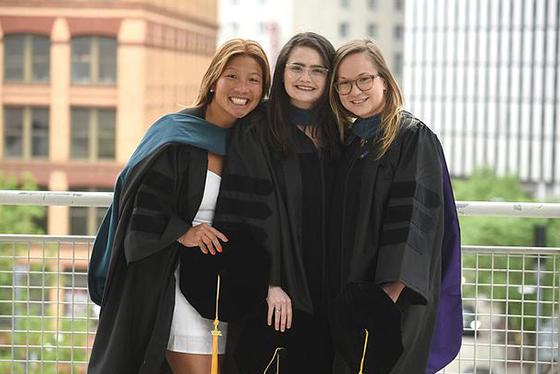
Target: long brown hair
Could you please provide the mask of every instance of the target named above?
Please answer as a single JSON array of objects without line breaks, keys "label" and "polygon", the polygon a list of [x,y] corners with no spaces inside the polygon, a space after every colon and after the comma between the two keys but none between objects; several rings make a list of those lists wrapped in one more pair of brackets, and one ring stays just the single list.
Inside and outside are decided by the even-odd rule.
[{"label": "long brown hair", "polygon": [[270,87],[270,69],[268,60],[266,55],[260,44],[253,40],[239,39],[231,39],[218,48],[210,63],[210,64],[204,75],[199,89],[197,98],[194,103],[194,107],[206,107],[211,101],[213,95],[211,91],[222,74],[230,60],[234,57],[239,56],[247,56],[251,57],[258,63],[262,70],[263,76],[263,87],[261,100],[266,97]]},{"label": "long brown hair", "polygon": [[341,140],[345,138],[345,133],[356,116],[344,108],[336,91],[334,85],[338,78],[338,72],[341,62],[350,55],[357,53],[363,53],[371,59],[380,76],[385,81],[385,88],[383,96],[385,101],[382,113],[381,128],[381,132],[376,141],[379,147],[377,157],[379,158],[383,156],[394,141],[398,135],[401,113],[403,109],[403,96],[399,86],[394,76],[390,70],[380,49],[374,41],[370,40],[355,40],[346,43],[337,50],[333,64],[334,73],[332,75],[329,90],[329,98],[331,107],[336,117]]},{"label": "long brown hair", "polygon": [[[303,32],[295,35],[284,45],[278,56],[275,68],[268,106],[268,125],[267,132],[270,143],[278,152],[285,155],[293,152],[293,138],[296,128],[289,123],[290,99],[286,91],[284,80],[284,73],[288,59],[293,50],[298,47],[307,47],[316,51],[321,57],[323,66],[329,69],[328,76],[332,71],[332,61],[334,57],[335,50],[332,44],[323,36],[312,32]],[[319,147],[331,156],[335,156],[339,147],[338,135],[334,116],[329,107],[329,94],[326,86],[325,91],[313,106],[316,115],[312,132],[313,136],[318,136],[320,141]],[[326,82],[329,83],[329,75]]]}]

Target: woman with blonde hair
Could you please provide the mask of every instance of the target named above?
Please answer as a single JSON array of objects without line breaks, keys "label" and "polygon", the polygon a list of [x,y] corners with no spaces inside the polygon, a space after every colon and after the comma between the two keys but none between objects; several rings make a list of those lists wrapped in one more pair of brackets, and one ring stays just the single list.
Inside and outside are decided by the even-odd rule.
[{"label": "woman with blonde hair", "polygon": [[330,215],[328,271],[331,300],[331,323],[336,354],[333,372],[338,374],[362,372],[367,373],[432,373],[440,369],[454,358],[460,347],[462,327],[460,284],[459,229],[452,190],[442,148],[435,134],[421,121],[403,109],[403,98],[399,86],[376,43],[370,40],[356,40],[343,45],[336,52],[330,88],[330,100],[345,147],[335,180],[333,210]]},{"label": "woman with blonde hair", "polygon": [[[99,324],[88,369],[88,373],[160,373],[169,364],[174,373],[210,373],[212,346],[212,321],[201,316],[199,303],[193,304],[196,287],[207,287],[207,282],[184,284],[191,275],[187,270],[199,266],[188,262],[203,261],[190,255],[195,252],[218,259],[221,252],[227,250],[228,235],[212,226],[226,150],[226,142],[230,128],[240,119],[256,108],[266,95],[270,84],[269,67],[266,56],[259,44],[249,40],[235,39],[227,42],[218,49],[205,74],[194,107],[163,116],[150,127],[117,180],[113,202],[96,237],[88,274],[89,289],[92,300],[101,306]],[[225,350],[225,335],[217,349],[221,355]],[[265,281],[261,297],[266,297],[267,285]]]}]

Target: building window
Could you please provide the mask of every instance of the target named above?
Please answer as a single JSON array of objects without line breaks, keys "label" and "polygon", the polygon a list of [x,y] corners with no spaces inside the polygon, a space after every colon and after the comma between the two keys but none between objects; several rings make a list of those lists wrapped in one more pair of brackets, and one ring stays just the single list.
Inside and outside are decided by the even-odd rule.
[{"label": "building window", "polygon": [[396,25],[394,28],[394,38],[398,40],[402,40],[403,36],[403,29],[402,25]]},{"label": "building window", "polygon": [[369,23],[367,26],[367,33],[368,37],[372,37],[373,38],[377,37],[378,30],[377,29],[377,25],[373,23]]},{"label": "building window", "polygon": [[348,37],[349,33],[349,24],[346,22],[341,22],[339,25],[339,36],[345,38],[343,37]]},{"label": "building window", "polygon": [[341,7],[346,9],[350,7],[351,3],[350,5],[350,0],[340,0],[340,3]]},{"label": "building window", "polygon": [[102,159],[115,159],[115,120],[116,122],[115,110],[109,109],[83,108],[72,108],[71,113],[71,158],[78,159],[87,159],[92,161]]},{"label": "building window", "polygon": [[403,57],[402,53],[399,52],[394,54],[394,71],[396,76],[400,77],[402,76],[403,66]]},{"label": "building window", "polygon": [[[69,211],[70,217],[70,235],[95,235],[102,221],[107,210],[107,208],[86,207],[70,207]],[[112,190],[108,189],[88,187],[72,187],[71,191],[88,192],[112,192]]]},{"label": "building window", "polygon": [[92,36],[76,37],[71,40],[72,68],[72,82],[78,84],[115,84],[116,80],[116,63],[117,44],[116,39],[112,38]]},{"label": "building window", "polygon": [[13,34],[4,37],[4,73],[5,81],[10,82],[37,83],[48,82],[50,73],[50,40],[48,37],[29,34]]},{"label": "building window", "polygon": [[368,0],[367,4],[369,9],[377,9],[378,3],[378,1],[376,0]]},{"label": "building window", "polygon": [[4,158],[26,159],[35,158],[48,158],[49,152],[49,112],[47,108],[25,107],[4,107]]},{"label": "building window", "polygon": [[395,10],[399,11],[403,11],[404,5],[404,0],[395,0],[394,4],[395,6]]}]

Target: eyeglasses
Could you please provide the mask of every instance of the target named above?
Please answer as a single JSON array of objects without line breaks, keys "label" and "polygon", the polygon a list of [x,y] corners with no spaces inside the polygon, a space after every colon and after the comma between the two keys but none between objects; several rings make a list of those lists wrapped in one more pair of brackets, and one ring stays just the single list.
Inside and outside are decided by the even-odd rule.
[{"label": "eyeglasses", "polygon": [[287,71],[294,76],[300,77],[306,70],[310,76],[315,79],[326,78],[328,73],[329,69],[321,66],[314,66],[308,67],[300,64],[292,63],[288,63],[286,66]]},{"label": "eyeglasses", "polygon": [[354,80],[348,80],[336,82],[334,85],[337,92],[341,95],[347,95],[351,92],[353,83],[355,83],[358,89],[362,91],[366,91],[372,88],[374,79],[380,76],[379,72],[378,74],[367,75],[363,75]]}]

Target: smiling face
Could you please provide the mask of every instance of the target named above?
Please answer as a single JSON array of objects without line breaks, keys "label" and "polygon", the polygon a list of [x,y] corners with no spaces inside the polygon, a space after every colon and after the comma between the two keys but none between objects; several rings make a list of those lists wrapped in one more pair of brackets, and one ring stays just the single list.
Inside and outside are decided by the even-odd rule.
[{"label": "smiling face", "polygon": [[[327,73],[320,54],[314,49],[309,47],[300,46],[293,49],[288,57],[284,73],[284,87],[292,105],[302,109],[311,109],[326,89]],[[289,67],[300,66],[302,69],[294,69]],[[318,72],[322,70],[324,74]]]},{"label": "smiling face", "polygon": [[235,120],[245,116],[257,106],[261,99],[263,92],[263,72],[260,66],[254,58],[243,55],[232,57],[228,63],[213,88],[214,94],[210,103],[207,109],[207,120],[216,124],[231,125]]},{"label": "smiling face", "polygon": [[[384,79],[378,75],[374,80],[371,88],[363,91],[358,88],[354,81],[350,93],[344,95],[338,94],[341,102],[345,109],[352,113],[357,117],[366,118],[379,113],[384,109],[385,101],[384,95],[385,87]],[[344,58],[340,63],[337,74],[336,82],[353,81],[360,78],[378,74],[378,70],[376,69],[372,60],[369,56],[364,53],[354,53]]]}]

